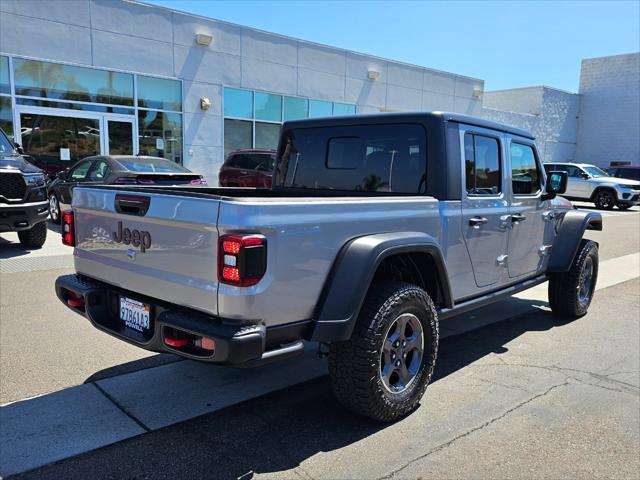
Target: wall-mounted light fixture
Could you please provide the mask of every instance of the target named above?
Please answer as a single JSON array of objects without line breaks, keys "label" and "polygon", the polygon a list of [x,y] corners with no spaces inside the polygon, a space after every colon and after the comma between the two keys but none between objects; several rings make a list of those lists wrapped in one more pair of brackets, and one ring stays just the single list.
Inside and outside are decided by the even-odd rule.
[{"label": "wall-mounted light fixture", "polygon": [[380,74],[380,72],[376,70],[372,69],[368,70],[368,75],[367,73],[368,79],[374,80],[374,81],[379,78]]},{"label": "wall-mounted light fixture", "polygon": [[482,97],[483,93],[483,91],[481,87],[474,87],[473,91],[473,95],[475,98],[479,98]]},{"label": "wall-mounted light fixture", "polygon": [[207,111],[211,106],[211,100],[207,97],[202,97],[200,100],[200,107],[203,111]]},{"label": "wall-mounted light fixture", "polygon": [[203,46],[209,46],[214,38],[210,35],[206,34],[196,34],[195,38],[196,44]]}]

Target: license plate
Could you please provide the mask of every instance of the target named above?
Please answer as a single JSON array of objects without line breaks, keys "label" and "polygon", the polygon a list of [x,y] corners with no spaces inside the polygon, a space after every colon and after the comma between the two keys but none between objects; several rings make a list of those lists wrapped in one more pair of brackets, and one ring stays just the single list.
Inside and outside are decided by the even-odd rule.
[{"label": "license plate", "polygon": [[126,326],[141,332],[145,332],[149,330],[150,326],[150,305],[122,296],[120,296],[120,318]]}]

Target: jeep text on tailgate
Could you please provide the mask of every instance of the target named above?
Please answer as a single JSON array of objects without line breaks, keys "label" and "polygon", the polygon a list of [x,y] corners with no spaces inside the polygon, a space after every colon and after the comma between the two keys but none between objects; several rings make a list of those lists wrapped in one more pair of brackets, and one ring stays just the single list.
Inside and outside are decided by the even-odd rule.
[{"label": "jeep text on tailgate", "polygon": [[386,422],[413,411],[430,381],[437,356],[439,321],[501,299],[549,280],[549,302],[554,314],[571,317],[584,316],[592,299],[598,272],[598,245],[582,238],[585,229],[602,229],[601,214],[576,210],[557,194],[565,192],[567,172],[544,171],[530,133],[489,122],[453,114],[422,113],[376,115],[294,121],[283,124],[271,190],[195,187],[120,187],[76,188],[71,209],[63,214],[63,242],[74,247],[76,274],[57,278],[56,289],[59,299],[102,331],[142,348],[220,364],[258,365],[302,353],[304,341],[318,341],[329,357],[329,370],[335,394],[344,405],[359,413]]}]

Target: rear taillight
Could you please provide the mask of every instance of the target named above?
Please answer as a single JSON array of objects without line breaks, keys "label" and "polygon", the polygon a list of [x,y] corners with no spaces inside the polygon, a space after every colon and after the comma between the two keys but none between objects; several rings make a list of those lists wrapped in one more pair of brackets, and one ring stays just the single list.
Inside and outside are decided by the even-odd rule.
[{"label": "rear taillight", "polygon": [[198,178],[200,179],[194,179],[190,181],[190,184],[193,185],[207,185],[207,184],[206,180],[202,177]]},{"label": "rear taillight", "polygon": [[265,236],[259,235],[226,235],[219,238],[219,249],[218,253],[219,261],[219,265],[218,276],[221,283],[244,287],[254,285],[260,281],[266,270],[266,255],[267,253]]},{"label": "rear taillight", "polygon": [[73,210],[69,209],[64,211],[61,216],[62,230],[62,244],[69,246],[75,246],[75,238],[74,219],[74,215]]}]

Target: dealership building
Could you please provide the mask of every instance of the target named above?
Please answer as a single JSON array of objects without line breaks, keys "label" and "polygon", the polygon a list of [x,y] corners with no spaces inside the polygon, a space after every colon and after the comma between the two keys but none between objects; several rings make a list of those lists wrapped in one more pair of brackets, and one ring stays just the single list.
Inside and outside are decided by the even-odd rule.
[{"label": "dealership building", "polygon": [[206,176],[211,184],[217,184],[217,172],[227,152],[242,148],[274,148],[282,121],[300,118],[393,111],[449,111],[486,118],[530,130],[536,136],[543,161],[580,161],[607,167],[612,160],[640,164],[640,53],[583,60],[578,94],[542,86],[487,92],[483,80],[398,62],[137,2],[118,0],[55,0],[32,2],[1,0],[0,5],[0,126],[42,164],[66,165],[91,154],[145,154],[166,157]]}]

